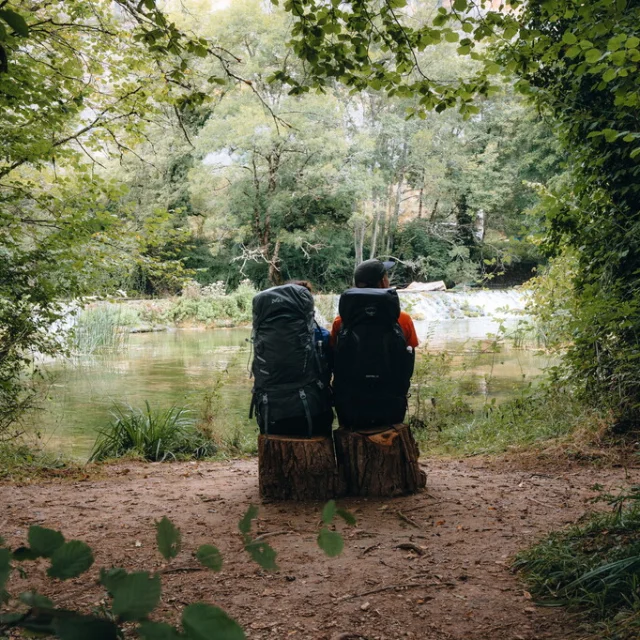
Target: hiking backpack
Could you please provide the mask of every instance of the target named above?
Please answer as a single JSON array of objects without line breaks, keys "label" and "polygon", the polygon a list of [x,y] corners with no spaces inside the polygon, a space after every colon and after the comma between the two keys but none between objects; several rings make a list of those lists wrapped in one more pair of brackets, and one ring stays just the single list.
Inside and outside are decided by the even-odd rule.
[{"label": "hiking backpack", "polygon": [[333,392],[336,411],[341,426],[354,429],[379,427],[400,423],[404,420],[415,355],[407,346],[404,334],[399,324],[400,306],[398,295],[395,289],[352,288],[340,295],[339,312],[342,322],[335,344]]},{"label": "hiking backpack", "polygon": [[314,301],[310,292],[304,287],[292,284],[269,288],[253,297],[253,327],[252,338],[254,353],[252,368],[254,383],[250,418],[254,409],[261,433],[303,436],[310,436],[330,431],[333,418],[329,382],[330,374],[320,351],[322,346],[315,341]]}]

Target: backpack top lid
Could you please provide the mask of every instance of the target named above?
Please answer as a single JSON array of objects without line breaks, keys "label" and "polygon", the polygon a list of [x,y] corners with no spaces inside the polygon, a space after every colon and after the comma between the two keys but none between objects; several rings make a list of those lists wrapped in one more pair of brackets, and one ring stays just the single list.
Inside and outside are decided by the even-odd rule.
[{"label": "backpack top lid", "polygon": [[285,284],[267,289],[255,295],[252,302],[254,329],[264,322],[275,319],[295,319],[304,318],[310,327],[313,326],[314,312],[314,303],[312,294],[304,287],[294,284]]},{"label": "backpack top lid", "polygon": [[393,288],[386,289],[378,288],[350,288],[341,295],[339,303],[339,314],[345,327],[361,324],[392,324],[397,322],[400,314],[400,303],[397,291]]}]

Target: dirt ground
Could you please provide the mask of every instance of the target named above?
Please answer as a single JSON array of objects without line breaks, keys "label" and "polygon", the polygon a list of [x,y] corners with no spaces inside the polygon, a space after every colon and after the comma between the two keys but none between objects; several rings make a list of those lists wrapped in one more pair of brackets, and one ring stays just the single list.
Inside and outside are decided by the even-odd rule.
[{"label": "dirt ground", "polygon": [[[91,609],[104,595],[96,583],[97,567],[122,566],[130,570],[162,570],[163,596],[158,618],[176,621],[184,604],[202,600],[222,607],[243,625],[249,638],[335,640],[415,638],[434,640],[522,640],[582,638],[578,623],[561,609],[537,608],[509,566],[509,558],[547,532],[577,520],[589,508],[595,482],[611,489],[640,481],[640,469],[608,468],[604,470],[563,462],[562,469],[521,464],[513,459],[491,460],[475,458],[465,460],[421,459],[429,477],[426,491],[411,497],[392,499],[347,499],[340,503],[357,515],[357,527],[338,526],[345,536],[345,553],[330,560],[316,546],[321,504],[262,503],[255,533],[262,534],[278,552],[279,572],[267,573],[251,562],[242,548],[237,523],[250,503],[259,504],[256,460],[221,463],[121,464],[107,468],[104,476],[78,481],[61,480],[0,487],[0,531],[14,547],[25,543],[28,525],[37,524],[62,530],[68,539],[82,539],[93,547],[97,564],[84,577],[40,588],[60,605]],[[183,531],[183,551],[173,562],[166,564],[155,548],[154,520],[166,515]],[[205,541],[218,545],[224,556],[225,565],[219,574],[199,569],[192,552]],[[26,581],[15,578],[11,591],[34,586],[34,577]]]}]

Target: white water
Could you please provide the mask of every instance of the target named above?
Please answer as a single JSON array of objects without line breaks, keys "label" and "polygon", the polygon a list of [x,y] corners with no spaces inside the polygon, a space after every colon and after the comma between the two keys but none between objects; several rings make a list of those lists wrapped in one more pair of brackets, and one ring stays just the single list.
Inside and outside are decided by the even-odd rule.
[{"label": "white water", "polygon": [[525,292],[515,289],[505,290],[474,290],[466,292],[407,292],[399,291],[402,308],[413,316],[414,320],[436,321],[496,316],[505,317],[521,316],[524,312],[527,296]]},{"label": "white water", "polygon": [[[428,343],[430,348],[446,348],[448,343],[458,343],[469,341],[485,340],[498,332],[501,325],[512,329],[524,315],[528,294],[518,289],[507,289],[503,290],[474,290],[463,292],[417,292],[399,291],[401,307],[412,316],[418,336],[422,344]],[[324,326],[330,326],[332,319],[324,316],[316,309],[317,321]],[[333,316],[337,315],[339,296],[335,295],[332,300]]]}]

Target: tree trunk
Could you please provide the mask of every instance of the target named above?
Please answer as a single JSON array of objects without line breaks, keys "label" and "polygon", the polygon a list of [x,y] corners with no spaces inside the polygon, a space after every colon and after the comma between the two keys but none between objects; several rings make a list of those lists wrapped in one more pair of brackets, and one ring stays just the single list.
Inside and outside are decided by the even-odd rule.
[{"label": "tree trunk", "polygon": [[376,253],[380,219],[381,205],[380,199],[379,198],[374,201],[374,224],[371,243],[370,253],[369,258],[371,259],[375,257]]},{"label": "tree trunk", "polygon": [[423,210],[424,203],[423,202],[425,185],[426,175],[426,170],[423,169],[422,175],[422,179],[419,194],[419,205],[417,218],[420,219],[422,218]]},{"label": "tree trunk", "polygon": [[354,239],[355,261],[356,265],[360,264],[363,260],[364,241],[365,231],[365,219],[363,217],[354,219]]},{"label": "tree trunk", "polygon": [[278,240],[270,257],[267,254],[268,268],[268,275],[270,283],[274,286],[282,284],[282,275],[279,267],[280,263],[279,255],[280,245],[280,240]]},{"label": "tree trunk", "polygon": [[398,224],[400,209],[400,205],[402,197],[405,174],[403,169],[400,173],[397,187],[393,214],[389,222],[389,228],[386,241],[386,255],[389,256],[392,254],[394,245],[395,234]]},{"label": "tree trunk", "polygon": [[381,432],[356,432],[340,428],[335,433],[336,454],[340,476],[348,495],[356,496],[389,497],[411,494],[426,486],[426,473],[420,469],[418,462],[419,450],[408,426],[403,424],[399,424]]},{"label": "tree trunk", "polygon": [[276,500],[327,500],[335,497],[341,492],[334,452],[333,440],[329,437],[297,438],[285,436],[267,435],[260,435],[258,439],[259,471],[259,491],[262,498]]}]

